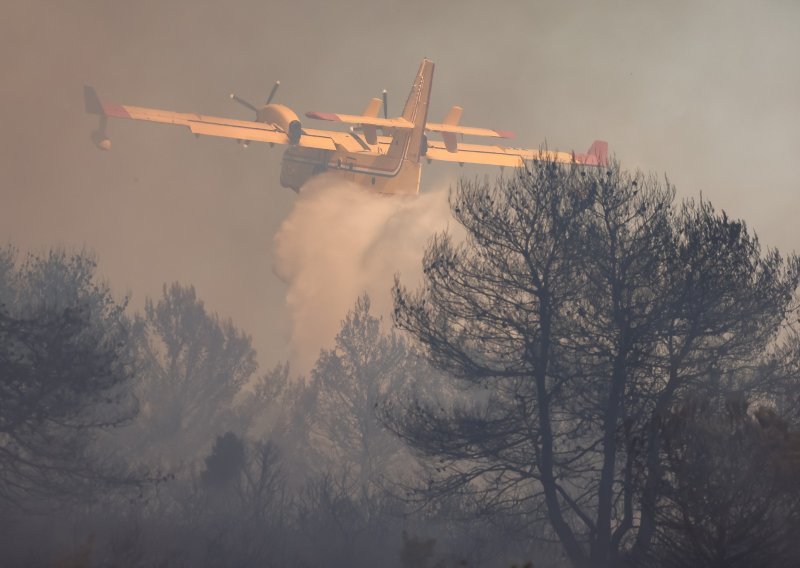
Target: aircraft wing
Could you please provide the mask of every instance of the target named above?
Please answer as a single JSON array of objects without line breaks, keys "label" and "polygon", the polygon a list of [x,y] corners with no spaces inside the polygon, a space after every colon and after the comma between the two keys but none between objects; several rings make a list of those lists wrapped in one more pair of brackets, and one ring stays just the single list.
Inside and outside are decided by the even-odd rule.
[{"label": "aircraft wing", "polygon": [[[86,87],[86,111],[106,117],[123,118],[183,126],[188,128],[194,134],[220,137],[241,140],[285,144],[291,144],[288,135],[276,125],[257,122],[210,116],[192,113],[182,113],[158,109],[107,103],[101,103],[93,89]],[[296,146],[330,150],[336,150],[334,138],[341,133],[304,129]]]},{"label": "aircraft wing", "polygon": [[[384,128],[409,129],[413,129],[413,124],[408,120],[401,118],[383,118],[361,115],[351,115],[335,113],[326,113],[310,111],[305,113],[306,116],[313,119],[341,122],[351,124],[372,126]],[[380,99],[373,99],[376,100],[380,102]]]},{"label": "aircraft wing", "polygon": [[[326,113],[310,111],[305,113],[307,117],[320,120],[335,121],[352,124],[385,128],[412,129],[412,123],[402,118],[380,118],[367,115],[350,115],[335,113]],[[514,134],[509,131],[463,126],[450,124],[426,123],[425,130],[437,132],[492,137],[513,138]],[[373,99],[373,102],[380,102],[380,99]]]},{"label": "aircraft wing", "polygon": [[461,126],[456,124],[432,123],[428,122],[425,127],[427,131],[446,133],[469,135],[478,136],[489,137],[514,138],[513,132],[503,130],[499,130],[484,128]]},{"label": "aircraft wing", "polygon": [[451,162],[518,167],[522,167],[526,161],[552,161],[566,163],[575,163],[598,166],[603,166],[607,165],[608,154],[607,143],[603,141],[595,141],[587,152],[583,154],[542,150],[511,148],[489,145],[458,144],[457,151],[449,151],[443,142],[429,141],[425,157],[429,159]]},{"label": "aircraft wing", "polygon": [[[103,111],[106,116],[186,126],[194,134],[261,142],[266,142],[289,145],[290,141],[286,133],[275,126],[270,124],[189,113],[182,113],[149,108],[110,104],[103,104]],[[304,129],[297,146],[331,150],[335,151],[336,147],[328,132]]]}]

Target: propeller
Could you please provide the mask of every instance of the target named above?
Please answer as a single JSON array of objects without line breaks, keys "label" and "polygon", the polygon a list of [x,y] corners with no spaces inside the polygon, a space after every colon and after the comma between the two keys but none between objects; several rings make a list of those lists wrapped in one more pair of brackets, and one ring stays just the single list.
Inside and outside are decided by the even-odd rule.
[{"label": "propeller", "polygon": [[383,99],[383,108],[384,118],[388,118],[388,97],[387,90],[385,89],[384,88],[382,93]]},{"label": "propeller", "polygon": [[251,103],[239,97],[235,94],[231,92],[230,97],[231,99],[256,113],[258,112],[258,109]]},{"label": "propeller", "polygon": [[270,104],[280,85],[280,80],[276,81],[271,90],[266,102],[267,105]]},{"label": "propeller", "polygon": [[[230,98],[234,101],[247,108],[252,111],[258,115],[259,109],[254,105],[248,101],[240,97],[234,93],[230,93]],[[265,104],[269,105],[273,99],[280,85],[280,81],[276,81],[271,90]]]}]

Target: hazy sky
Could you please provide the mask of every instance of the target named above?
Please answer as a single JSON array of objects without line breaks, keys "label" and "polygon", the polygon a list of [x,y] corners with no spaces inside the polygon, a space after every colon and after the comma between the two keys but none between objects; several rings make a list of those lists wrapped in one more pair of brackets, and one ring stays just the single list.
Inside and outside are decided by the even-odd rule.
[{"label": "hazy sky", "polygon": [[[288,355],[290,334],[284,284],[273,274],[272,239],[297,197],[278,184],[281,149],[255,145],[244,151],[231,141],[193,138],[184,129],[119,120],[109,125],[114,147],[109,153],[94,149],[88,137],[97,120],[83,113],[82,86],[90,82],[108,101],[245,118],[249,113],[227,99],[230,91],[260,103],[277,78],[283,83],[276,99],[296,109],[356,113],[385,87],[390,91],[390,110],[398,113],[422,56],[434,59],[436,67],[430,117],[438,121],[452,104],[464,106],[463,124],[515,130],[514,145],[536,147],[546,140],[551,148],[585,150],[594,138],[604,138],[625,167],[667,174],[682,197],[702,194],[734,216],[743,217],[766,243],[788,251],[800,248],[798,161],[800,154],[800,3],[791,0],[766,2],[453,2],[371,2],[100,0],[5,0],[0,10],[0,242],[14,242],[24,250],[42,250],[53,245],[94,249],[102,271],[119,294],[132,291],[134,307],[172,281],[194,284],[208,306],[254,335],[265,368]],[[436,164],[423,172],[423,192],[446,186],[471,169]]]}]

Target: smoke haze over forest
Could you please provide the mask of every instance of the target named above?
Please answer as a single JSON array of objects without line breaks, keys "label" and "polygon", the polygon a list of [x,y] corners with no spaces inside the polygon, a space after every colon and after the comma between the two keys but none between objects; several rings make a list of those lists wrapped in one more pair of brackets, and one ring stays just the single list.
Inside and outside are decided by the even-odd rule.
[{"label": "smoke haze over forest", "polygon": [[[789,0],[709,2],[391,1],[5,0],[0,11],[0,562],[12,566],[301,566],[427,568],[696,568],[700,566],[795,568],[800,554],[800,259],[800,187],[796,165],[800,150],[800,4]],[[93,85],[104,102],[251,120],[251,112],[231,101],[230,92],[260,106],[279,79],[277,98],[313,129],[331,127],[305,117],[305,111],[357,114],[386,88],[390,115],[399,116],[421,59],[436,63],[427,121],[440,122],[453,104],[463,107],[462,125],[515,131],[507,146],[585,152],[595,139],[609,142],[609,167],[533,161],[522,170],[423,163],[420,196],[378,195],[326,172],[296,192],[280,187],[282,147],[192,135],[185,128],[110,119],[111,150],[103,153],[90,140],[99,119],[84,112],[84,85]]]},{"label": "smoke haze over forest", "polygon": [[[625,168],[667,173],[682,196],[703,195],[735,216],[744,216],[767,244],[793,250],[800,236],[795,216],[800,206],[795,161],[800,152],[800,40],[794,30],[800,11],[794,2],[682,2],[659,5],[636,2],[586,3],[510,2],[491,8],[484,2],[335,2],[160,2],[12,0],[4,3],[0,25],[1,108],[3,129],[0,135],[0,239],[37,252],[54,245],[96,250],[101,270],[118,294],[132,292],[134,308],[159,295],[164,282],[193,283],[209,308],[231,318],[255,339],[262,365],[269,366],[292,355],[291,293],[274,273],[274,237],[302,204],[294,193],[278,186],[281,150],[255,144],[245,151],[231,141],[192,138],[182,129],[116,121],[110,125],[113,151],[101,153],[88,140],[96,118],[83,114],[82,86],[91,83],[107,101],[246,118],[246,112],[227,99],[231,90],[253,101],[264,100],[274,79],[283,81],[277,100],[297,110],[357,112],[384,88],[389,90],[391,112],[398,113],[422,56],[437,63],[429,117],[439,120],[453,103],[464,107],[464,124],[514,129],[518,146],[585,150],[594,138],[606,139]],[[422,193],[443,191],[461,175],[484,174],[486,170],[434,165],[423,168]]]}]

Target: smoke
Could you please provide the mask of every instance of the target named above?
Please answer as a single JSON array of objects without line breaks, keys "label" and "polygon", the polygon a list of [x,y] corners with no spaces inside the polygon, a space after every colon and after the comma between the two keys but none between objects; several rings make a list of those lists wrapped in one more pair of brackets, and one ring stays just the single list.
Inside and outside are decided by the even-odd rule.
[{"label": "smoke", "polygon": [[388,319],[391,312],[391,288],[395,274],[400,274],[405,285],[414,286],[420,281],[422,274],[421,260],[427,243],[432,235],[449,227],[451,217],[446,190],[441,189],[412,198],[377,194],[331,175],[322,175],[313,179],[303,187],[292,210],[281,226],[274,239],[275,273],[289,285],[286,300],[291,320],[291,362],[296,371],[308,372],[322,348],[330,347],[344,317],[362,292],[370,294],[374,313]]}]

